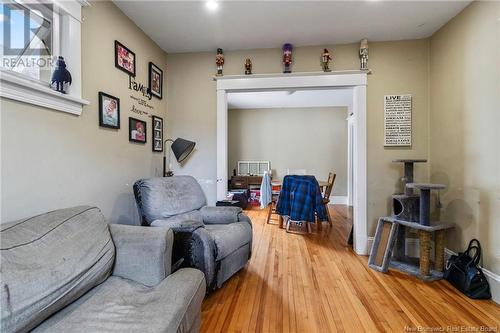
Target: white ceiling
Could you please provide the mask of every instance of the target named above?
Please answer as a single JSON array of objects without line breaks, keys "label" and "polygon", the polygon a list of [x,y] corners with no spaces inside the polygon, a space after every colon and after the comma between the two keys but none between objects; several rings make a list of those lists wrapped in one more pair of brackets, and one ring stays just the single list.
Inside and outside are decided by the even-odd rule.
[{"label": "white ceiling", "polygon": [[345,106],[350,108],[352,103],[352,89],[337,89],[335,90],[327,90],[275,91],[254,92],[232,93],[228,94],[227,100],[229,109],[248,109],[271,108],[313,107]]},{"label": "white ceiling", "polygon": [[213,51],[218,47],[228,50],[280,47],[284,42],[289,42],[297,46],[338,44],[356,42],[365,37],[372,41],[382,41],[427,38],[468,5],[472,1],[275,1],[219,1],[218,10],[212,12],[207,9],[204,1],[160,1],[114,0],[115,4],[161,47],[169,53]]}]

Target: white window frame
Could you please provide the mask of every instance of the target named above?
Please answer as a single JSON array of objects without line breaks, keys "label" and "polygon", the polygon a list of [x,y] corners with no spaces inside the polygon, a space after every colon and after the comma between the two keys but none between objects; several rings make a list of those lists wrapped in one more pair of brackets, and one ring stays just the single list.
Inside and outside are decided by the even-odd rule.
[{"label": "white window frame", "polygon": [[[250,174],[250,165],[257,165],[257,170],[258,172],[254,175],[260,176],[264,175],[264,173],[270,170],[270,161],[259,161],[253,160],[247,161],[249,160],[246,160],[242,161],[238,161],[237,163],[238,175],[241,176],[252,175],[254,174]],[[241,172],[243,164],[244,166],[245,164],[248,171],[248,173],[246,174]],[[265,166],[265,170],[261,170],[260,165],[264,164]]]},{"label": "white window frame", "polygon": [[[59,43],[56,47],[59,51],[55,50],[65,58],[66,64],[72,75],[72,83],[68,94],[62,94],[53,90],[45,84],[38,80],[30,78],[31,77],[5,69],[0,69],[0,97],[18,101],[54,110],[80,115],[84,106],[90,103],[82,98],[81,67],[81,7],[89,4],[83,0],[16,0],[21,4],[25,3],[29,4],[35,1],[46,3],[52,3],[55,13],[60,15],[60,19],[63,27],[58,33],[61,34],[55,43]],[[54,29],[59,29],[59,25],[56,25]]]}]

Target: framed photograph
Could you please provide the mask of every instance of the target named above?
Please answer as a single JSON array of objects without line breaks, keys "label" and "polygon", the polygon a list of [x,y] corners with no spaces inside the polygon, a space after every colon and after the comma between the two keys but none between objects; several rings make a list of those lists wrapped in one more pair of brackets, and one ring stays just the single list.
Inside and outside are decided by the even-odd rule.
[{"label": "framed photograph", "polygon": [[103,92],[99,92],[99,126],[104,127],[118,129],[120,128],[120,102],[119,98],[110,95]]},{"label": "framed photograph", "polygon": [[152,95],[160,99],[162,99],[163,86],[163,71],[157,66],[151,62],[149,62],[149,89]]},{"label": "framed photograph", "polygon": [[161,117],[153,116],[152,117],[153,130],[152,141],[152,148],[153,152],[163,152],[163,120]]},{"label": "framed photograph", "polygon": [[115,67],[125,72],[129,75],[135,77],[136,75],[136,58],[135,53],[130,50],[122,44],[119,41],[115,40]]},{"label": "framed photograph", "polygon": [[129,117],[129,141],[134,142],[142,143],[146,143],[147,141],[147,123],[144,121],[135,118]]}]

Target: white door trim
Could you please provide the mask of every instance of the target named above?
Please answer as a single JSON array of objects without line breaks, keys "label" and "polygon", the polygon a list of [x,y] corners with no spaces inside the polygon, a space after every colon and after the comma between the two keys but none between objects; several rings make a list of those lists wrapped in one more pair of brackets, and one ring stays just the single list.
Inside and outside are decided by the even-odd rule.
[{"label": "white door trim", "polygon": [[353,89],[352,118],[353,128],[353,205],[354,249],[357,254],[364,255],[368,254],[367,215],[367,169],[366,152],[367,148],[366,119],[366,96],[367,72],[363,71],[336,71],[338,72],[322,73],[271,74],[244,76],[230,76],[216,77],[217,85],[217,201],[225,198],[228,187],[228,117],[227,94],[233,92],[239,92],[277,90],[334,89],[344,88]]}]

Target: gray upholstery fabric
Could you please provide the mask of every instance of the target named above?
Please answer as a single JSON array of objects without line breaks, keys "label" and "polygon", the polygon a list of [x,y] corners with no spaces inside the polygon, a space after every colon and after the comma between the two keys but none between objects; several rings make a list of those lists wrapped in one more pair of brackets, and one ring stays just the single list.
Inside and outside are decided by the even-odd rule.
[{"label": "gray upholstery fabric", "polygon": [[208,290],[212,290],[215,286],[216,276],[217,272],[216,261],[216,251],[217,251],[215,243],[212,237],[205,228],[200,228],[191,233],[183,233],[179,235],[181,246],[179,250],[184,257],[186,267],[193,267],[199,269],[204,272]]},{"label": "gray upholstery fabric", "polygon": [[238,215],[238,221],[241,222],[246,222],[251,225],[251,221],[250,217],[249,217],[245,214],[243,212]]},{"label": "gray upholstery fabric", "polygon": [[167,218],[158,219],[151,222],[150,225],[153,226],[171,226],[169,227],[178,226],[183,222],[188,221],[197,221],[203,224],[203,220],[201,212],[199,210],[195,210],[193,211],[181,214]]},{"label": "gray upholstery fabric", "polygon": [[117,277],[111,277],[103,283],[72,304],[49,319],[32,332],[37,333],[45,332],[55,333],[91,333],[114,332],[118,333],[127,332],[148,333],[193,332],[192,327],[198,325],[202,301],[205,294],[205,281],[202,273],[198,270],[187,268],[178,271],[169,276],[156,286],[151,289],[135,282]]},{"label": "gray upholstery fabric", "polygon": [[[134,193],[144,224],[153,226],[170,227],[174,232],[174,250],[173,257],[176,262],[183,258],[182,266],[198,268],[204,272],[208,289],[213,290],[238,270],[243,267],[250,257],[252,244],[252,231],[251,220],[237,207],[205,207],[204,193],[195,179],[188,176],[175,176],[173,177],[144,179],[136,182],[134,186]],[[228,267],[223,266],[220,261],[227,258]],[[229,258],[233,253],[236,257]]]},{"label": "gray upholstery fabric", "polygon": [[250,252],[251,244],[246,244],[240,248],[221,260],[219,264],[220,268],[217,276],[217,280],[216,284],[219,289],[226,280],[227,280],[245,266],[248,260],[248,256]]},{"label": "gray upholstery fabric", "polygon": [[154,220],[168,218],[177,215],[197,210],[206,205],[206,200],[202,190],[196,179],[190,176],[175,176],[173,177],[167,177],[144,179],[137,181],[134,185],[134,193],[136,197],[141,215],[145,224],[150,225]]},{"label": "gray upholstery fabric", "polygon": [[109,332],[198,332],[200,323],[201,306],[206,290],[206,283],[202,272],[194,269],[182,269],[169,275],[173,240],[173,231],[167,228],[152,228],[118,225],[107,225],[100,211],[94,207],[82,206],[52,212],[15,222],[1,225],[0,239],[1,243],[1,332],[59,332],[94,333]]},{"label": "gray upholstery fabric", "polygon": [[169,218],[164,220],[156,220],[150,225],[156,227],[165,227],[170,228],[175,231],[193,232],[195,230],[199,228],[204,228],[204,223],[199,221],[187,220]]},{"label": "gray upholstery fabric", "polygon": [[239,221],[239,217],[242,213],[242,209],[238,207],[208,207],[206,206],[200,209],[203,219],[204,224],[227,224],[232,223],[236,221]]},{"label": "gray upholstery fabric", "polygon": [[111,234],[116,250],[115,264],[113,270],[113,275],[133,280],[147,286],[155,286],[171,273],[171,266],[173,235],[172,230],[167,228],[158,228],[156,231],[151,229],[153,228],[112,224],[109,226]]},{"label": "gray upholstery fabric", "polygon": [[27,219],[1,225],[0,239],[1,269],[1,326],[3,332],[27,332],[52,314],[63,308],[106,279],[111,272],[114,258],[114,248],[108,228],[99,209],[94,207],[83,206],[54,211]]},{"label": "gray upholstery fabric", "polygon": [[250,243],[252,236],[252,229],[249,223],[243,222],[236,222],[229,224],[210,224],[205,227],[214,240],[216,245],[217,251],[216,260],[220,260],[226,257],[244,245]]}]

